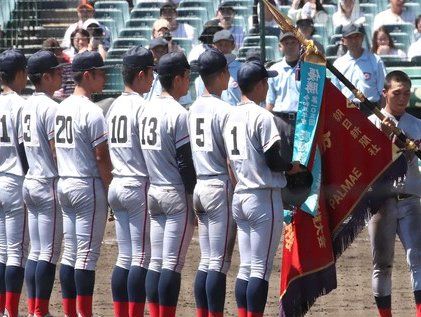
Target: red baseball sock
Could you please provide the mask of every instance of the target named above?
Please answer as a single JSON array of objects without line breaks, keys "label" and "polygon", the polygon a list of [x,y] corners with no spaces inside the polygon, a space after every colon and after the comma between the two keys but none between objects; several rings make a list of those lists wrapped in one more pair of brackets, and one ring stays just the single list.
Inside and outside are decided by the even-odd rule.
[{"label": "red baseball sock", "polygon": [[129,309],[128,302],[121,302],[115,301],[113,302],[114,310],[114,316],[117,317],[128,317],[129,315]]},{"label": "red baseball sock", "polygon": [[176,306],[167,306],[159,305],[159,317],[175,317],[176,310]]},{"label": "red baseball sock", "polygon": [[0,293],[0,314],[3,315],[5,307],[5,301],[6,299],[5,292],[1,292],[3,293]]},{"label": "red baseball sock", "polygon": [[247,312],[246,308],[241,307],[241,309],[239,306],[238,311],[238,317],[247,317]]},{"label": "red baseball sock", "polygon": [[160,317],[159,304],[160,303],[148,302],[149,313],[151,317]]},{"label": "red baseball sock", "polygon": [[48,314],[49,312],[49,299],[44,299],[36,298],[35,301],[35,315],[39,317],[42,317]]},{"label": "red baseball sock", "polygon": [[208,317],[223,317],[224,315],[224,313],[222,312],[211,312],[209,311]]},{"label": "red baseball sock", "polygon": [[205,308],[200,308],[196,307],[196,317],[208,317],[208,310]]},{"label": "red baseball sock", "polygon": [[248,311],[247,313],[247,317],[263,317],[263,311],[262,313],[252,312]]},{"label": "red baseball sock", "polygon": [[416,306],[416,317],[421,317],[421,303],[417,303]]},{"label": "red baseball sock", "polygon": [[18,317],[18,312],[20,296],[22,294],[18,293],[6,292],[6,296],[5,307],[7,309],[8,313],[8,317]]},{"label": "red baseball sock", "polygon": [[34,315],[35,311],[35,298],[27,298],[27,302],[28,314],[33,315]]},{"label": "red baseball sock", "polygon": [[77,308],[79,316],[80,317],[91,317],[92,315],[92,301],[93,297],[91,296],[84,296],[78,295],[76,300],[77,302]]},{"label": "red baseball sock", "polygon": [[392,317],[392,315],[391,308],[378,308],[379,316],[380,317]]},{"label": "red baseball sock", "polygon": [[63,310],[64,314],[68,317],[77,317],[76,304],[76,298],[63,298],[62,301]]},{"label": "red baseball sock", "polygon": [[144,313],[145,303],[131,302],[130,301],[128,305],[129,313],[129,317],[144,317]]}]

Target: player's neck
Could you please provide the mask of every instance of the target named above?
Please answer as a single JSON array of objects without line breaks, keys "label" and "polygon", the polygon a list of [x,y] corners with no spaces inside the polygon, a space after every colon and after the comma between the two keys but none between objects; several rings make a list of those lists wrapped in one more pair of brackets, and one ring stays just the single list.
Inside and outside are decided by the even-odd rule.
[{"label": "player's neck", "polygon": [[216,96],[221,97],[222,93],[223,90],[219,87],[211,86],[207,87],[205,87],[205,89],[203,93],[203,95],[212,95]]},{"label": "player's neck", "polygon": [[78,85],[76,85],[74,91],[73,95],[78,96],[84,96],[90,99],[92,94],[89,90],[82,86]]},{"label": "player's neck", "polygon": [[253,94],[248,94],[247,97],[244,93],[241,98],[241,102],[239,103],[244,104],[253,102],[254,103],[258,104],[261,102],[258,102],[257,98],[254,97]]},{"label": "player's neck", "polygon": [[3,94],[8,94],[14,92],[15,92],[19,94],[20,92],[20,90],[19,92],[17,88],[13,83],[8,85],[3,85],[2,90],[3,88]]},{"label": "player's neck", "polygon": [[43,93],[49,97],[52,98],[54,94],[54,90],[47,86],[41,85],[39,86],[35,86],[35,92],[38,93]]},{"label": "player's neck", "polygon": [[171,97],[177,101],[183,96],[178,93],[173,89],[174,90],[169,91],[163,90],[160,96],[163,97]]}]

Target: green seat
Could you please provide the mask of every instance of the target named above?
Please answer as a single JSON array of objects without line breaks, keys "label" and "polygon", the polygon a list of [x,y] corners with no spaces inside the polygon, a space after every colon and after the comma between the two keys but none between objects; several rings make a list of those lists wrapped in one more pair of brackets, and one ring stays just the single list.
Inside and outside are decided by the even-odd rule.
[{"label": "green seat", "polygon": [[181,1],[179,5],[179,8],[195,8],[193,7],[205,8],[209,11],[207,12],[215,12],[215,8],[214,3],[212,0],[184,0],[186,1]]},{"label": "green seat", "polygon": [[103,64],[110,66],[104,69],[106,74],[106,80],[104,88],[105,91],[122,91],[124,88],[124,86],[122,74],[121,64],[114,60],[106,59]]},{"label": "green seat", "polygon": [[[243,47],[247,47],[260,46],[260,36],[247,36],[244,38]],[[277,36],[265,36],[265,46],[269,46],[275,49],[279,48],[278,47],[278,41],[279,41]]]},{"label": "green seat", "polygon": [[151,28],[147,27],[138,27],[134,28],[125,28],[120,31],[119,36],[120,37],[140,38],[150,39],[152,31]]},{"label": "green seat", "polygon": [[159,18],[160,16],[160,9],[158,8],[135,8],[137,9],[133,9],[130,15],[130,19],[140,19],[144,18],[155,19],[155,20]]},{"label": "green seat", "polygon": [[376,15],[379,11],[378,5],[373,3],[363,3],[361,4],[360,5],[360,11],[364,14],[369,14]]},{"label": "green seat", "polygon": [[148,40],[145,38],[131,38],[128,37],[124,38],[119,38],[114,41],[113,40],[112,49],[125,48],[130,48],[134,46],[141,46],[145,47],[149,44],[149,40]]},{"label": "green seat", "polygon": [[173,38],[173,42],[177,44],[182,48],[183,48],[185,52],[184,52],[187,57],[192,48],[192,42],[190,39],[184,38]]},{"label": "green seat", "polygon": [[383,25],[387,30],[390,33],[401,33],[412,34],[414,29],[414,25],[411,23],[404,23],[400,24],[387,24]]},{"label": "green seat", "polygon": [[130,15],[129,13],[129,9],[128,2],[126,1],[112,1],[109,0],[105,1],[99,1],[95,3],[95,10],[100,9],[116,9],[121,11],[122,12],[124,21],[128,20]]},{"label": "green seat", "polygon": [[125,53],[127,52],[127,48],[112,48],[108,51],[107,56],[107,58],[110,59],[121,59],[124,54]]},{"label": "green seat", "polygon": [[235,11],[237,16],[241,16],[245,19],[248,19],[252,14],[252,7],[240,6],[235,6],[233,7]]},{"label": "green seat", "polygon": [[278,8],[283,15],[288,16],[288,12],[291,7],[290,5],[282,5],[278,7]]},{"label": "green seat", "polygon": [[401,32],[392,32],[390,34],[395,44],[396,43],[402,43],[404,46],[409,47],[411,43],[412,39],[410,34]]},{"label": "green seat", "polygon": [[177,11],[178,17],[195,17],[199,18],[204,22],[208,21],[209,19],[208,15],[208,11],[206,8],[202,7],[180,7],[182,8],[178,8]]},{"label": "green seat", "polygon": [[147,8],[161,8],[162,4],[163,5],[162,1],[150,2],[144,2],[141,0],[137,0],[137,2],[135,6],[136,9]]},{"label": "green seat", "polygon": [[124,26],[124,21],[123,14],[120,10],[114,9],[96,9],[94,15],[96,19],[110,19],[115,21],[115,26],[117,30],[117,34]]},{"label": "green seat", "polygon": [[126,23],[125,27],[128,28],[150,28],[150,32],[152,33],[152,29],[153,23],[157,20],[154,18],[130,18]]},{"label": "green seat", "polygon": [[321,42],[320,42],[323,46],[327,45],[328,37],[328,32],[326,26],[323,24],[314,24],[314,26],[315,30],[314,35],[319,35],[321,38]]},{"label": "green seat", "polygon": [[106,19],[97,19],[100,24],[104,25],[110,30],[112,37],[112,39],[116,39],[118,35],[116,24],[114,20],[109,18],[104,18]]}]

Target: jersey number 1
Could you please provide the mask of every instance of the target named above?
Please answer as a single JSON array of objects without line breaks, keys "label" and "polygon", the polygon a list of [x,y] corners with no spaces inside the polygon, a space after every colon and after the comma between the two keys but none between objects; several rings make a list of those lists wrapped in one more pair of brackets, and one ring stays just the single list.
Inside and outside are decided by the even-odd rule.
[{"label": "jersey number 1", "polygon": [[1,131],[0,142],[5,143],[10,143],[11,141],[10,137],[8,135],[7,130],[6,119],[6,115],[2,115],[0,119],[0,122],[2,126],[0,130]]}]

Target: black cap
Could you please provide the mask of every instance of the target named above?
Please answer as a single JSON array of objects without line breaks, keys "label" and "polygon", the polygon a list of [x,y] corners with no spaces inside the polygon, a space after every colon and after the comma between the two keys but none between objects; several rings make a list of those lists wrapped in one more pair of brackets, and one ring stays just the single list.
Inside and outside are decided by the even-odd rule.
[{"label": "black cap", "polygon": [[222,30],[215,33],[213,39],[213,43],[217,43],[218,41],[225,40],[233,42],[235,42],[234,38],[232,34],[229,30]]},{"label": "black cap", "polygon": [[167,41],[162,37],[159,37],[152,39],[149,44],[149,48],[152,49],[159,46],[168,46],[168,41]]},{"label": "black cap", "polygon": [[236,11],[234,10],[235,2],[233,1],[223,1],[223,3],[222,1],[218,7],[218,10],[225,9],[230,9]]},{"label": "black cap", "polygon": [[200,75],[203,76],[210,75],[226,67],[227,65],[227,61],[224,55],[218,50],[212,48],[208,49],[201,54],[198,59],[198,70]]},{"label": "black cap", "polygon": [[287,38],[291,37],[295,38],[295,35],[291,32],[284,32],[286,33],[282,33],[279,38],[279,40],[280,42]]},{"label": "black cap", "polygon": [[313,19],[309,18],[304,18],[306,19],[299,19],[296,21],[296,25],[299,27],[300,26],[314,26],[314,22]]},{"label": "black cap", "polygon": [[342,31],[342,36],[345,37],[355,34],[360,34],[364,35],[365,33],[363,25],[349,24],[345,26],[343,26]]},{"label": "black cap", "polygon": [[15,49],[9,49],[0,54],[0,71],[5,72],[12,72],[18,70],[25,69],[27,64],[27,62],[26,58],[23,53],[19,50]]},{"label": "black cap", "polygon": [[179,52],[172,52],[166,54],[162,56],[157,65],[156,68],[158,75],[171,75],[177,72],[185,70],[190,69],[190,66],[185,55],[183,53]]},{"label": "black cap", "polygon": [[52,51],[45,50],[41,50],[31,55],[28,59],[27,68],[28,74],[42,74],[52,69],[58,68],[62,66],[62,64],[59,64],[57,58]]},{"label": "black cap", "polygon": [[213,37],[215,33],[221,30],[223,30],[223,27],[219,25],[219,19],[214,19],[206,22],[204,25],[203,31],[198,39],[205,44],[212,44],[213,42]]},{"label": "black cap", "polygon": [[164,10],[170,10],[168,9],[176,11],[176,7],[173,3],[169,2],[167,2],[163,4],[160,8],[160,14],[161,16]]},{"label": "black cap", "polygon": [[98,52],[90,51],[84,51],[84,52],[76,54],[73,60],[72,65],[72,71],[74,72],[78,72],[96,69],[102,69],[107,67],[108,66],[104,66],[104,64],[103,60],[101,56]]},{"label": "black cap", "polygon": [[123,56],[123,65],[132,68],[141,69],[145,69],[148,67],[154,66],[154,60],[153,55],[151,51],[145,48],[140,46],[136,46],[128,50]]},{"label": "black cap", "polygon": [[268,71],[260,61],[253,59],[242,64],[238,72],[237,77],[237,81],[240,87],[246,85],[250,82],[257,82],[265,78],[277,77],[278,72],[274,71]]}]

